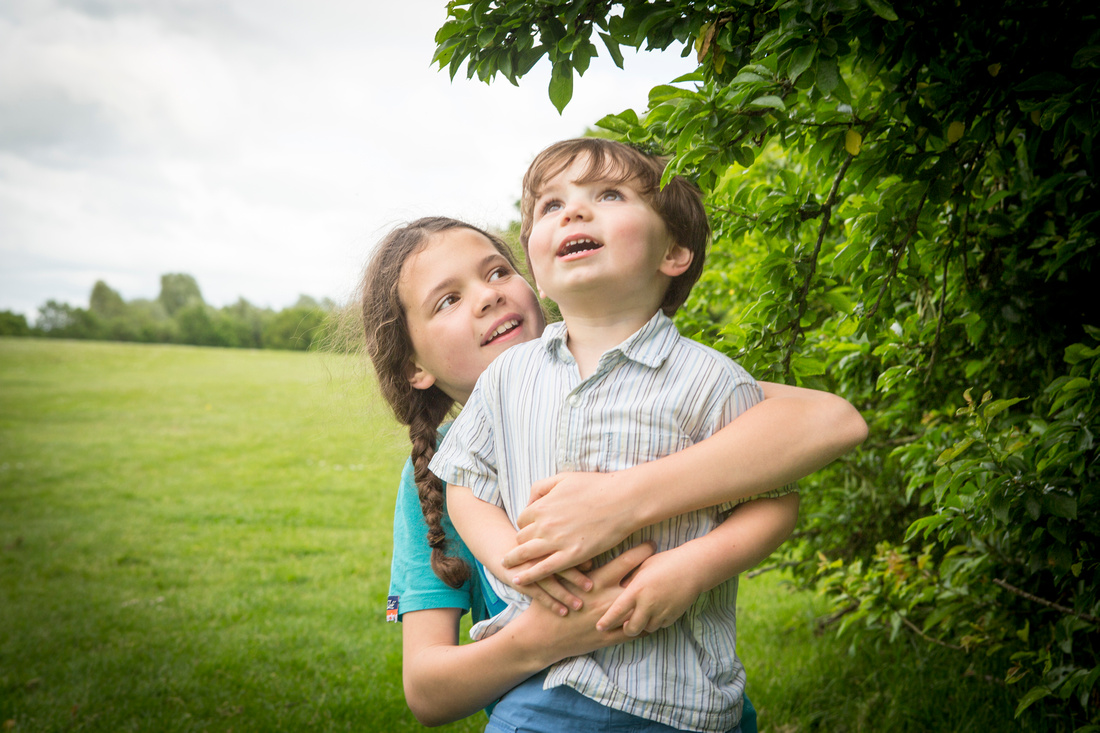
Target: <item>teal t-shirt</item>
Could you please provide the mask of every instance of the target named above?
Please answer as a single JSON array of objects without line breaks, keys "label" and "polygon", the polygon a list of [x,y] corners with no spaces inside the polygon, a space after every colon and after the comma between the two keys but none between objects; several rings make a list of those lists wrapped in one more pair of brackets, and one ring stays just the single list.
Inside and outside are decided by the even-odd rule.
[{"label": "teal t-shirt", "polygon": [[[407,460],[403,469],[395,507],[393,545],[389,592],[391,609],[395,604],[398,620],[407,612],[439,608],[457,608],[472,612],[475,623],[492,615],[486,607],[498,606],[492,613],[497,613],[503,605],[484,580],[484,569],[474,558],[455,530],[448,516],[444,516],[443,525],[448,541],[448,553],[461,558],[477,571],[458,589],[449,586],[431,571],[431,549],[426,540],[428,530],[420,505],[411,460]],[[445,425],[440,431],[441,436],[447,430]]]}]

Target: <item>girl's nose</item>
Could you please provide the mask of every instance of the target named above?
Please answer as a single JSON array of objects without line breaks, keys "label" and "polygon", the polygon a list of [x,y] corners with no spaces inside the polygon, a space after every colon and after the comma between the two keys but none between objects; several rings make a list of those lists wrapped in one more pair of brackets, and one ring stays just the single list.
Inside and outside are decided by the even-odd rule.
[{"label": "girl's nose", "polygon": [[478,295],[476,303],[478,312],[483,313],[498,304],[504,301],[504,293],[497,289],[486,283],[481,289]]}]

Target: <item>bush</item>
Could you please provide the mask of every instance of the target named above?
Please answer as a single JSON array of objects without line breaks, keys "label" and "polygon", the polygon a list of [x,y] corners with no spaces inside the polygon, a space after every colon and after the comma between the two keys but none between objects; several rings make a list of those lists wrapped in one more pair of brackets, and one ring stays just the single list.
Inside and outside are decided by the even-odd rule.
[{"label": "bush", "polygon": [[692,44],[700,65],[692,75],[650,91],[648,110],[608,115],[597,124],[628,142],[671,155],[666,176],[680,173],[698,182],[706,194],[715,234],[708,266],[678,325],[733,355],[758,377],[838,390],[865,412],[872,436],[861,450],[804,483],[803,527],[791,550],[799,577],[830,592],[845,631],[867,641],[904,635],[963,654],[990,656],[1016,693],[1019,713],[1044,697],[1056,696],[1049,730],[1097,730],[1100,725],[1098,557],[1096,411],[1100,194],[1094,147],[1100,91],[1100,25],[1094,3],[1005,2],[993,5],[934,1],[895,7],[885,0],[695,3],[688,0],[539,4],[477,1],[449,3],[449,19],[437,35],[436,61],[454,74],[463,66],[487,80],[499,73],[515,82],[544,54],[553,65],[549,96],[560,108],[570,100],[573,72],[583,73],[599,42],[618,60],[620,45],[663,49],[676,42]]}]

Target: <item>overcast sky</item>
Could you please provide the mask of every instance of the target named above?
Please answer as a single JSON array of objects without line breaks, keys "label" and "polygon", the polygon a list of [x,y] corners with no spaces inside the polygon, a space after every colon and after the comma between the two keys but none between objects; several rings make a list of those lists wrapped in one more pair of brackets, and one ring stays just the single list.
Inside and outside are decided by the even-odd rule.
[{"label": "overcast sky", "polygon": [[514,218],[521,176],[536,152],[557,139],[576,136],[606,113],[645,108],[648,89],[694,68],[675,51],[628,56],[622,72],[603,56],[575,84],[574,100],[560,116],[547,97],[548,69],[541,65],[515,88],[502,78],[489,85],[459,77],[455,82],[431,65],[434,32],[445,19],[445,1],[437,0],[0,0],[0,307],[34,317],[47,298],[86,307],[93,283],[102,278],[126,299],[157,297],[160,274],[183,271],[196,277],[207,302],[220,307],[241,298],[280,310],[304,294],[344,301],[350,294],[373,243],[394,225],[423,214],[445,214],[496,227]]}]

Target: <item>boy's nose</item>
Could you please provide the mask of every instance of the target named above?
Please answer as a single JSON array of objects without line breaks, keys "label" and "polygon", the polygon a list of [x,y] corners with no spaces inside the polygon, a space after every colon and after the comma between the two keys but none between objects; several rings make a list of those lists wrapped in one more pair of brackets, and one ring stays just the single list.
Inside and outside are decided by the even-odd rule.
[{"label": "boy's nose", "polygon": [[563,213],[563,223],[567,223],[571,221],[580,220],[584,220],[588,217],[589,211],[584,201],[577,200],[566,203]]}]

